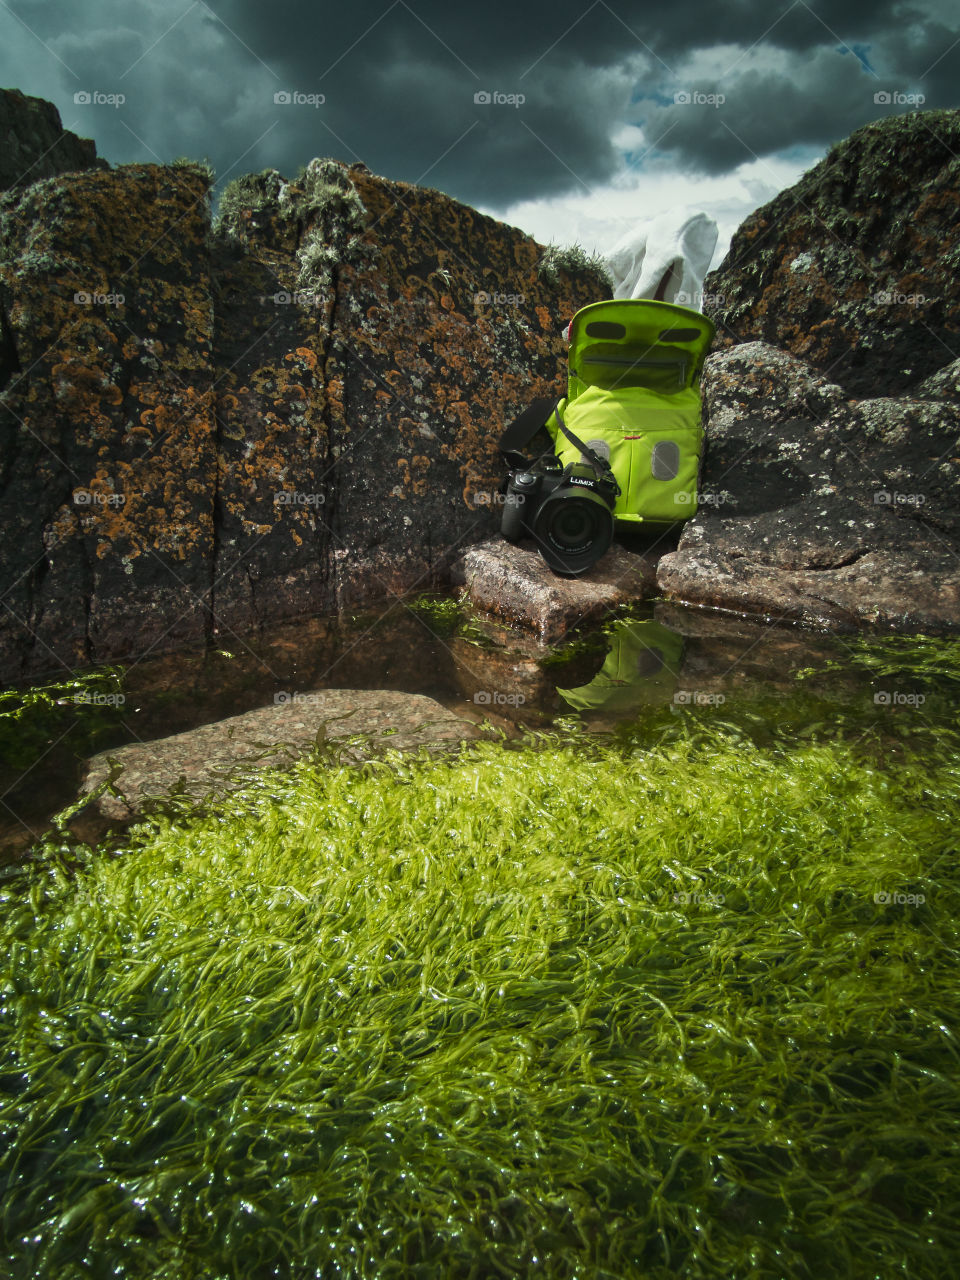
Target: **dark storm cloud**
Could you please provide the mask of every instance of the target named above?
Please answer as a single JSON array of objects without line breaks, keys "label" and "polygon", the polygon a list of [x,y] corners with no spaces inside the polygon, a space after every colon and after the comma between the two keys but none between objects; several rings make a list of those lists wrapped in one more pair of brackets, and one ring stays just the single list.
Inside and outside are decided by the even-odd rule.
[{"label": "dark storm cloud", "polygon": [[[85,0],[9,0],[0,10],[8,51],[0,63],[5,82],[58,101],[66,126],[96,137],[100,151],[114,161],[209,155],[222,177],[270,165],[288,173],[317,154],[366,162],[376,173],[439,187],[473,203],[503,208],[513,200],[589,190],[612,179],[624,161],[611,139],[618,125],[637,123],[663,156],[685,169],[714,173],[797,145],[824,146],[879,115],[908,108],[893,95],[921,91],[928,106],[955,106],[960,47],[947,0],[847,0],[838,4],[789,0],[771,9],[764,0],[720,4],[507,4],[503,0],[459,9],[438,0],[384,0],[381,5],[317,5],[304,0]],[[126,94],[123,107],[73,107],[74,91],[91,87]],[[32,72],[26,84],[15,77],[20,66]],[[273,100],[277,94],[304,95],[299,101]],[[679,91],[695,100],[674,102]]]},{"label": "dark storm cloud", "polygon": [[827,144],[840,140],[859,126],[884,114],[908,110],[912,101],[903,76],[873,76],[841,49],[814,50],[800,61],[789,59],[786,70],[746,70],[739,74],[693,77],[684,85],[679,103],[644,104],[640,113],[652,136],[662,138],[661,147],[672,151],[685,168],[695,172],[724,173],[749,160],[772,154],[789,146]]},{"label": "dark storm cloud", "polygon": [[[210,8],[275,66],[302,80],[318,76],[329,89],[330,116],[343,123],[338,135],[380,172],[398,165],[413,176],[442,155],[434,180],[470,200],[496,204],[515,198],[587,188],[612,177],[621,161],[609,143],[613,124],[629,119],[686,168],[717,174],[753,158],[800,144],[824,146],[890,109],[873,101],[880,88],[904,91],[954,39],[913,4],[870,0],[808,4],[798,0],[773,8],[759,0],[737,5],[616,5],[498,4],[457,8],[431,0],[411,6],[400,0],[373,15],[368,8],[318,16],[308,3],[295,0],[283,7],[302,38],[293,44],[257,0],[209,0]],[[525,94],[526,102],[518,109],[473,109],[469,98],[478,87]],[[674,92],[690,88],[726,96],[723,111],[673,106]],[[792,56],[788,70],[757,71],[745,66],[745,51],[781,50]],[[960,65],[960,52],[943,60],[929,106],[953,103],[951,77]],[[712,74],[693,86],[684,66],[694,51],[721,46]],[[392,71],[410,53],[411,41],[420,56],[417,71],[400,89]],[[915,30],[926,47],[908,51],[900,42],[905,31]],[[870,53],[877,55],[886,78],[868,71]],[[403,126],[383,134],[385,112]],[[339,101],[350,118],[341,121]]]}]

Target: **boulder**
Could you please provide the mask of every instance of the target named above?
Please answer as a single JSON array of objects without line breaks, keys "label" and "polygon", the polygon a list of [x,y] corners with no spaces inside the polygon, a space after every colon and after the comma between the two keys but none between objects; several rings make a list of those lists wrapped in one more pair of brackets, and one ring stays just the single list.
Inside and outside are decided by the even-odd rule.
[{"label": "boulder", "polygon": [[616,544],[581,578],[556,576],[532,545],[511,544],[499,537],[469,548],[453,567],[453,581],[464,585],[472,605],[514,626],[531,631],[545,644],[561,638],[570,629],[596,619],[621,604],[641,600],[655,591],[657,554],[652,551],[637,553]]},{"label": "boulder", "polygon": [[900,394],[941,368],[956,351],[960,332],[960,295],[956,289],[960,245],[960,110],[937,110],[887,117],[863,127],[839,143],[795,184],[750,214],[734,235],[726,258],[704,281],[705,310],[718,326],[718,346],[760,340],[798,356],[860,398]]},{"label": "boulder", "polygon": [[704,367],[703,390],[706,445],[699,512],[658,568],[658,586],[671,599],[841,630],[870,625],[914,631],[960,628],[960,362],[955,355],[960,334],[960,307],[955,282],[960,243],[957,203],[960,186],[960,111],[938,111],[886,118],[855,132],[789,189],[751,215],[734,236],[727,259],[704,281],[709,311],[719,330],[717,348]]},{"label": "boulder", "polygon": [[217,540],[214,517],[218,464],[211,277],[206,243],[208,178],[194,170],[137,165],[61,176],[0,197],[0,287],[17,364],[0,393],[0,572],[7,607],[0,622],[0,679],[203,642],[209,629],[209,602]]},{"label": "boulder", "polygon": [[918,631],[960,628],[960,405],[945,398],[888,397],[856,401],[803,360],[756,341],[713,354],[705,364],[703,384],[707,439],[698,515],[684,528],[677,551],[661,558],[657,582],[667,598],[828,628],[850,629],[869,624]]},{"label": "boulder", "polygon": [[210,229],[209,174],[202,166],[133,165],[59,176],[0,198],[0,582],[7,607],[0,617],[0,678],[11,679],[198,644],[217,645],[283,619],[347,608],[445,582],[454,556],[496,527],[492,498],[503,472],[495,444],[502,426],[533,397],[562,391],[565,371],[562,327],[576,310],[609,294],[609,283],[595,268],[543,271],[542,247],[529,237],[438,192],[377,178],[363,166],[320,160],[290,183],[274,171],[246,177],[225,191],[215,234]]},{"label": "boulder", "polygon": [[0,89],[0,190],[25,187],[41,180],[67,172],[108,167],[105,161],[97,157],[95,142],[63,129],[60,113],[52,102],[28,96],[15,89]]},{"label": "boulder", "polygon": [[429,697],[386,690],[329,689],[305,694],[156,741],[132,744],[96,755],[88,763],[81,794],[90,795],[107,782],[110,786],[94,801],[103,816],[126,821],[141,811],[151,799],[162,799],[174,793],[192,800],[221,799],[266,769],[287,767],[317,746],[331,748],[335,761],[356,762],[383,750],[444,750],[483,735],[479,726],[449,711]]}]

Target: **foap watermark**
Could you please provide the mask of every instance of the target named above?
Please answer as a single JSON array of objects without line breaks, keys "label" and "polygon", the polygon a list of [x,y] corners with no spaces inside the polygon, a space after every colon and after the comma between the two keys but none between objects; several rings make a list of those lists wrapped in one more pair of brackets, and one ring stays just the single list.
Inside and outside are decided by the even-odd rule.
[{"label": "foap watermark", "polygon": [[473,696],[474,703],[478,705],[503,705],[517,707],[523,705],[526,700],[524,695],[515,693],[505,694],[498,691],[481,691],[476,692]]},{"label": "foap watermark", "polygon": [[873,100],[875,105],[893,105],[922,106],[926,101],[925,95],[921,93],[905,93],[901,91],[889,90],[881,90],[874,93]]},{"label": "foap watermark", "polygon": [[322,701],[322,694],[315,692],[279,691],[274,694],[273,700],[275,705],[310,705]]},{"label": "foap watermark", "polygon": [[73,100],[76,105],[101,105],[112,106],[116,109],[125,104],[126,96],[122,93],[108,93],[97,90],[92,91],[82,90],[74,93]]},{"label": "foap watermark", "polygon": [[925,903],[927,897],[922,893],[894,891],[879,891],[873,894],[873,902],[880,905],[921,905]]},{"label": "foap watermark", "polygon": [[479,904],[501,907],[515,907],[520,908],[529,907],[529,898],[524,894],[518,891],[508,891],[500,893],[480,890],[473,895],[473,901]]},{"label": "foap watermark", "polygon": [[270,304],[278,306],[297,305],[310,308],[319,306],[321,301],[320,295],[315,290],[297,290],[292,292],[280,291],[271,295],[259,295],[258,300],[261,306]]},{"label": "foap watermark", "polygon": [[928,299],[925,295],[918,293],[907,294],[896,291],[890,291],[880,290],[873,295],[874,305],[883,306],[922,306],[926,304]]},{"label": "foap watermark", "polygon": [[698,690],[677,690],[673,696],[673,704],[678,705],[717,706],[724,704],[727,697],[721,693],[716,693]]},{"label": "foap watermark", "polygon": [[499,91],[480,90],[474,93],[473,98],[474,103],[478,105],[507,105],[517,108],[525,103],[526,99],[525,95],[521,93],[506,93]]},{"label": "foap watermark", "polygon": [[306,93],[296,90],[282,90],[274,92],[273,97],[274,104],[279,105],[309,106],[315,108],[325,104],[326,100],[324,93]]},{"label": "foap watermark", "polygon": [[707,891],[690,892],[686,891],[677,891],[672,894],[672,902],[682,905],[696,905],[719,906],[723,905],[726,899],[724,894]]},{"label": "foap watermark", "polygon": [[83,489],[78,489],[73,492],[73,503],[78,506],[101,507],[107,506],[115,508],[123,507],[127,500],[127,495],[120,493],[104,493]]},{"label": "foap watermark", "polygon": [[678,505],[719,506],[724,504],[732,496],[726,491],[715,492],[711,491],[699,491],[695,492],[685,491],[678,491],[674,496],[674,502]]},{"label": "foap watermark", "polygon": [[484,506],[516,506],[518,502],[517,495],[496,490],[481,490],[473,493],[471,505],[475,507]]},{"label": "foap watermark", "polygon": [[725,302],[725,296],[721,293],[715,293],[700,291],[690,293],[680,289],[673,300],[678,305],[686,306],[703,311],[708,306],[723,306]]},{"label": "foap watermark", "polygon": [[109,693],[85,690],[74,694],[73,701],[75,705],[105,706],[117,707],[125,705],[126,699],[124,693]]},{"label": "foap watermark", "polygon": [[499,306],[523,306],[527,298],[523,293],[478,291],[473,297],[474,305],[484,306],[488,305]]},{"label": "foap watermark", "polygon": [[85,306],[122,306],[125,302],[125,296],[121,293],[102,293],[95,291],[79,291],[74,293],[73,300],[76,305]]},{"label": "foap watermark", "polygon": [[918,707],[924,705],[926,698],[924,694],[906,693],[894,690],[892,691],[879,691],[874,694],[873,701],[875,705],[887,707],[892,706],[903,706]]},{"label": "foap watermark", "polygon": [[723,93],[705,93],[699,90],[679,90],[674,95],[674,105],[705,105],[717,108],[723,105],[727,99]]},{"label": "foap watermark", "polygon": [[875,505],[912,506],[918,507],[924,505],[926,498],[924,494],[910,494],[897,491],[878,490],[873,493],[873,501]]},{"label": "foap watermark", "polygon": [[322,506],[325,502],[325,495],[321,493],[310,493],[284,490],[274,493],[274,504],[278,506],[302,507],[306,508]]}]

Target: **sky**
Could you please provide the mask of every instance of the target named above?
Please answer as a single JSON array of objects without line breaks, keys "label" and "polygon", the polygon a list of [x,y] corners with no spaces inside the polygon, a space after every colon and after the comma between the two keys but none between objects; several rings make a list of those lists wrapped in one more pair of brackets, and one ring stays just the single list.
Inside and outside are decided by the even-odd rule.
[{"label": "sky", "polygon": [[547,241],[605,252],[643,219],[705,211],[719,224],[716,266],[743,217],[792,183],[853,129],[886,115],[960,105],[960,7],[952,0],[728,0],[724,3],[604,0],[578,4],[490,0],[457,8],[447,0],[318,3],[304,0],[0,0],[0,85],[54,101],[67,128],[94,141],[110,163],[168,162],[177,157],[208,158],[217,170],[218,186],[243,173],[272,167],[289,177],[316,155],[361,162],[385,177],[434,187]]}]

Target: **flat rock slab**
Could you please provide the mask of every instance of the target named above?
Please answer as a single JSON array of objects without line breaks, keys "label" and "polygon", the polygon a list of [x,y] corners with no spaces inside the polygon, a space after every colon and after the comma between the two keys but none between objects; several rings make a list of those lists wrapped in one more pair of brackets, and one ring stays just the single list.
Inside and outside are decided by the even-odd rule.
[{"label": "flat rock slab", "polygon": [[952,396],[959,372],[956,361],[923,382],[916,395],[855,400],[801,359],[759,341],[712,354],[705,364],[702,389],[706,423],[706,449],[700,484],[701,508],[684,528],[676,551],[661,557],[657,580],[662,595],[687,603],[834,631],[851,631],[870,627],[908,632],[960,631],[960,404]]},{"label": "flat rock slab", "polygon": [[453,568],[453,581],[465,585],[472,605],[509,623],[533,631],[544,644],[554,642],[576,626],[593,619],[623,603],[641,600],[656,592],[656,565],[660,555],[629,551],[619,546],[612,547],[583,577],[565,578],[554,574],[534,547],[509,543],[500,537],[472,546]]},{"label": "flat rock slab", "polygon": [[663,596],[689,604],[715,607],[778,622],[796,622],[825,630],[850,631],[872,626],[906,632],[960,631],[960,569],[953,547],[942,534],[936,539],[918,523],[899,518],[886,508],[864,508],[835,497],[741,520],[712,518],[687,530],[676,553],[663,556],[657,576]]},{"label": "flat rock slab", "polygon": [[[392,691],[333,689],[293,695],[289,700],[158,740],[128,745],[98,754],[89,761],[81,792],[88,795],[110,777],[111,768],[120,767],[111,789],[95,801],[104,817],[127,820],[143,810],[146,801],[176,792],[196,799],[221,797],[249,781],[264,769],[289,766],[320,742],[339,743],[336,758],[354,763],[385,750],[443,750],[482,736],[484,731],[426,696]],[[363,734],[363,741],[348,741]]]}]

